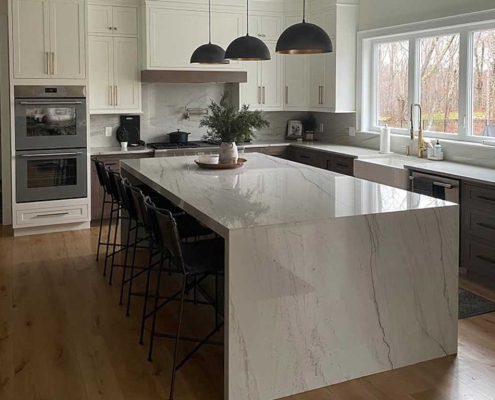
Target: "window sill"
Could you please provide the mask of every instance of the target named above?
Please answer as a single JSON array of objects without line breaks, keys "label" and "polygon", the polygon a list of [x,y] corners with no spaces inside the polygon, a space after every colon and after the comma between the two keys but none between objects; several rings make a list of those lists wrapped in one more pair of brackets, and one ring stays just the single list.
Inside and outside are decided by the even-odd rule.
[{"label": "window sill", "polygon": [[[442,144],[449,144],[459,146],[463,146],[475,148],[492,149],[495,151],[495,146],[486,145],[480,142],[459,140],[455,140],[449,139],[439,138]],[[368,131],[362,130],[357,132],[357,134],[364,134],[380,136],[380,133],[375,131]],[[391,137],[400,138],[405,139],[410,141],[408,135],[393,133],[391,133]],[[495,137],[493,138],[488,138],[484,140],[495,142]],[[430,137],[426,137],[424,139],[437,140],[437,138]]]}]

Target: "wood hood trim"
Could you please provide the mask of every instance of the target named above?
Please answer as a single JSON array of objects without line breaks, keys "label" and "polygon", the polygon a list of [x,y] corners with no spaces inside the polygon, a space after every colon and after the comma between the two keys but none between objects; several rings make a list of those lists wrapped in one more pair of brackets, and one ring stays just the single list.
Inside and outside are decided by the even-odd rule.
[{"label": "wood hood trim", "polygon": [[243,71],[196,71],[164,70],[143,70],[141,73],[141,81],[144,83],[247,83],[247,72]]}]

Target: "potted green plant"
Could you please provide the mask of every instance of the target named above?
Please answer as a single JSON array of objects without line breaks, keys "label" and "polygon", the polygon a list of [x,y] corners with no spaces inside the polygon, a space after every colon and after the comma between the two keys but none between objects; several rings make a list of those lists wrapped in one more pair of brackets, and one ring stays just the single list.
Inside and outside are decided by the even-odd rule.
[{"label": "potted green plant", "polygon": [[317,127],[317,123],[316,118],[312,115],[310,115],[302,121],[305,136],[305,140],[313,140],[314,136],[314,131],[315,131]]},{"label": "potted green plant", "polygon": [[121,150],[123,151],[127,151],[128,144],[129,138],[130,137],[129,132],[125,129],[121,130],[120,130],[117,135],[117,138],[121,145]]},{"label": "potted green plant", "polygon": [[226,163],[237,162],[238,152],[236,142],[249,140],[255,136],[253,130],[257,130],[269,127],[269,123],[261,111],[250,111],[249,106],[244,104],[240,110],[228,103],[228,94],[224,93],[219,103],[212,100],[208,108],[208,115],[201,120],[199,127],[208,127],[207,134],[203,137],[208,140],[221,141],[219,159],[220,163]]}]

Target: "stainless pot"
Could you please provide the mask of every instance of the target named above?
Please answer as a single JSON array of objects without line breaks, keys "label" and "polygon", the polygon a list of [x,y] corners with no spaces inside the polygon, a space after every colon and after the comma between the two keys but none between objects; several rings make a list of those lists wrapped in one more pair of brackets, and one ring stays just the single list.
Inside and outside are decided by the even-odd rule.
[{"label": "stainless pot", "polygon": [[169,142],[172,143],[187,143],[188,141],[188,135],[189,137],[190,133],[183,132],[178,129],[177,132],[172,132],[167,134],[169,138]]}]

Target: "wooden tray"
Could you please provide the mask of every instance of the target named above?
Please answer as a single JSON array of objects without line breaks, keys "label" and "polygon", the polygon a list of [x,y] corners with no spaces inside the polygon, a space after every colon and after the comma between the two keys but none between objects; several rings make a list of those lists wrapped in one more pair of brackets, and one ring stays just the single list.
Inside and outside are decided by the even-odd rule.
[{"label": "wooden tray", "polygon": [[195,163],[201,168],[214,170],[218,170],[235,169],[242,167],[247,161],[246,159],[242,158],[238,158],[237,163],[221,164],[222,163],[214,164],[202,163],[195,159]]}]

